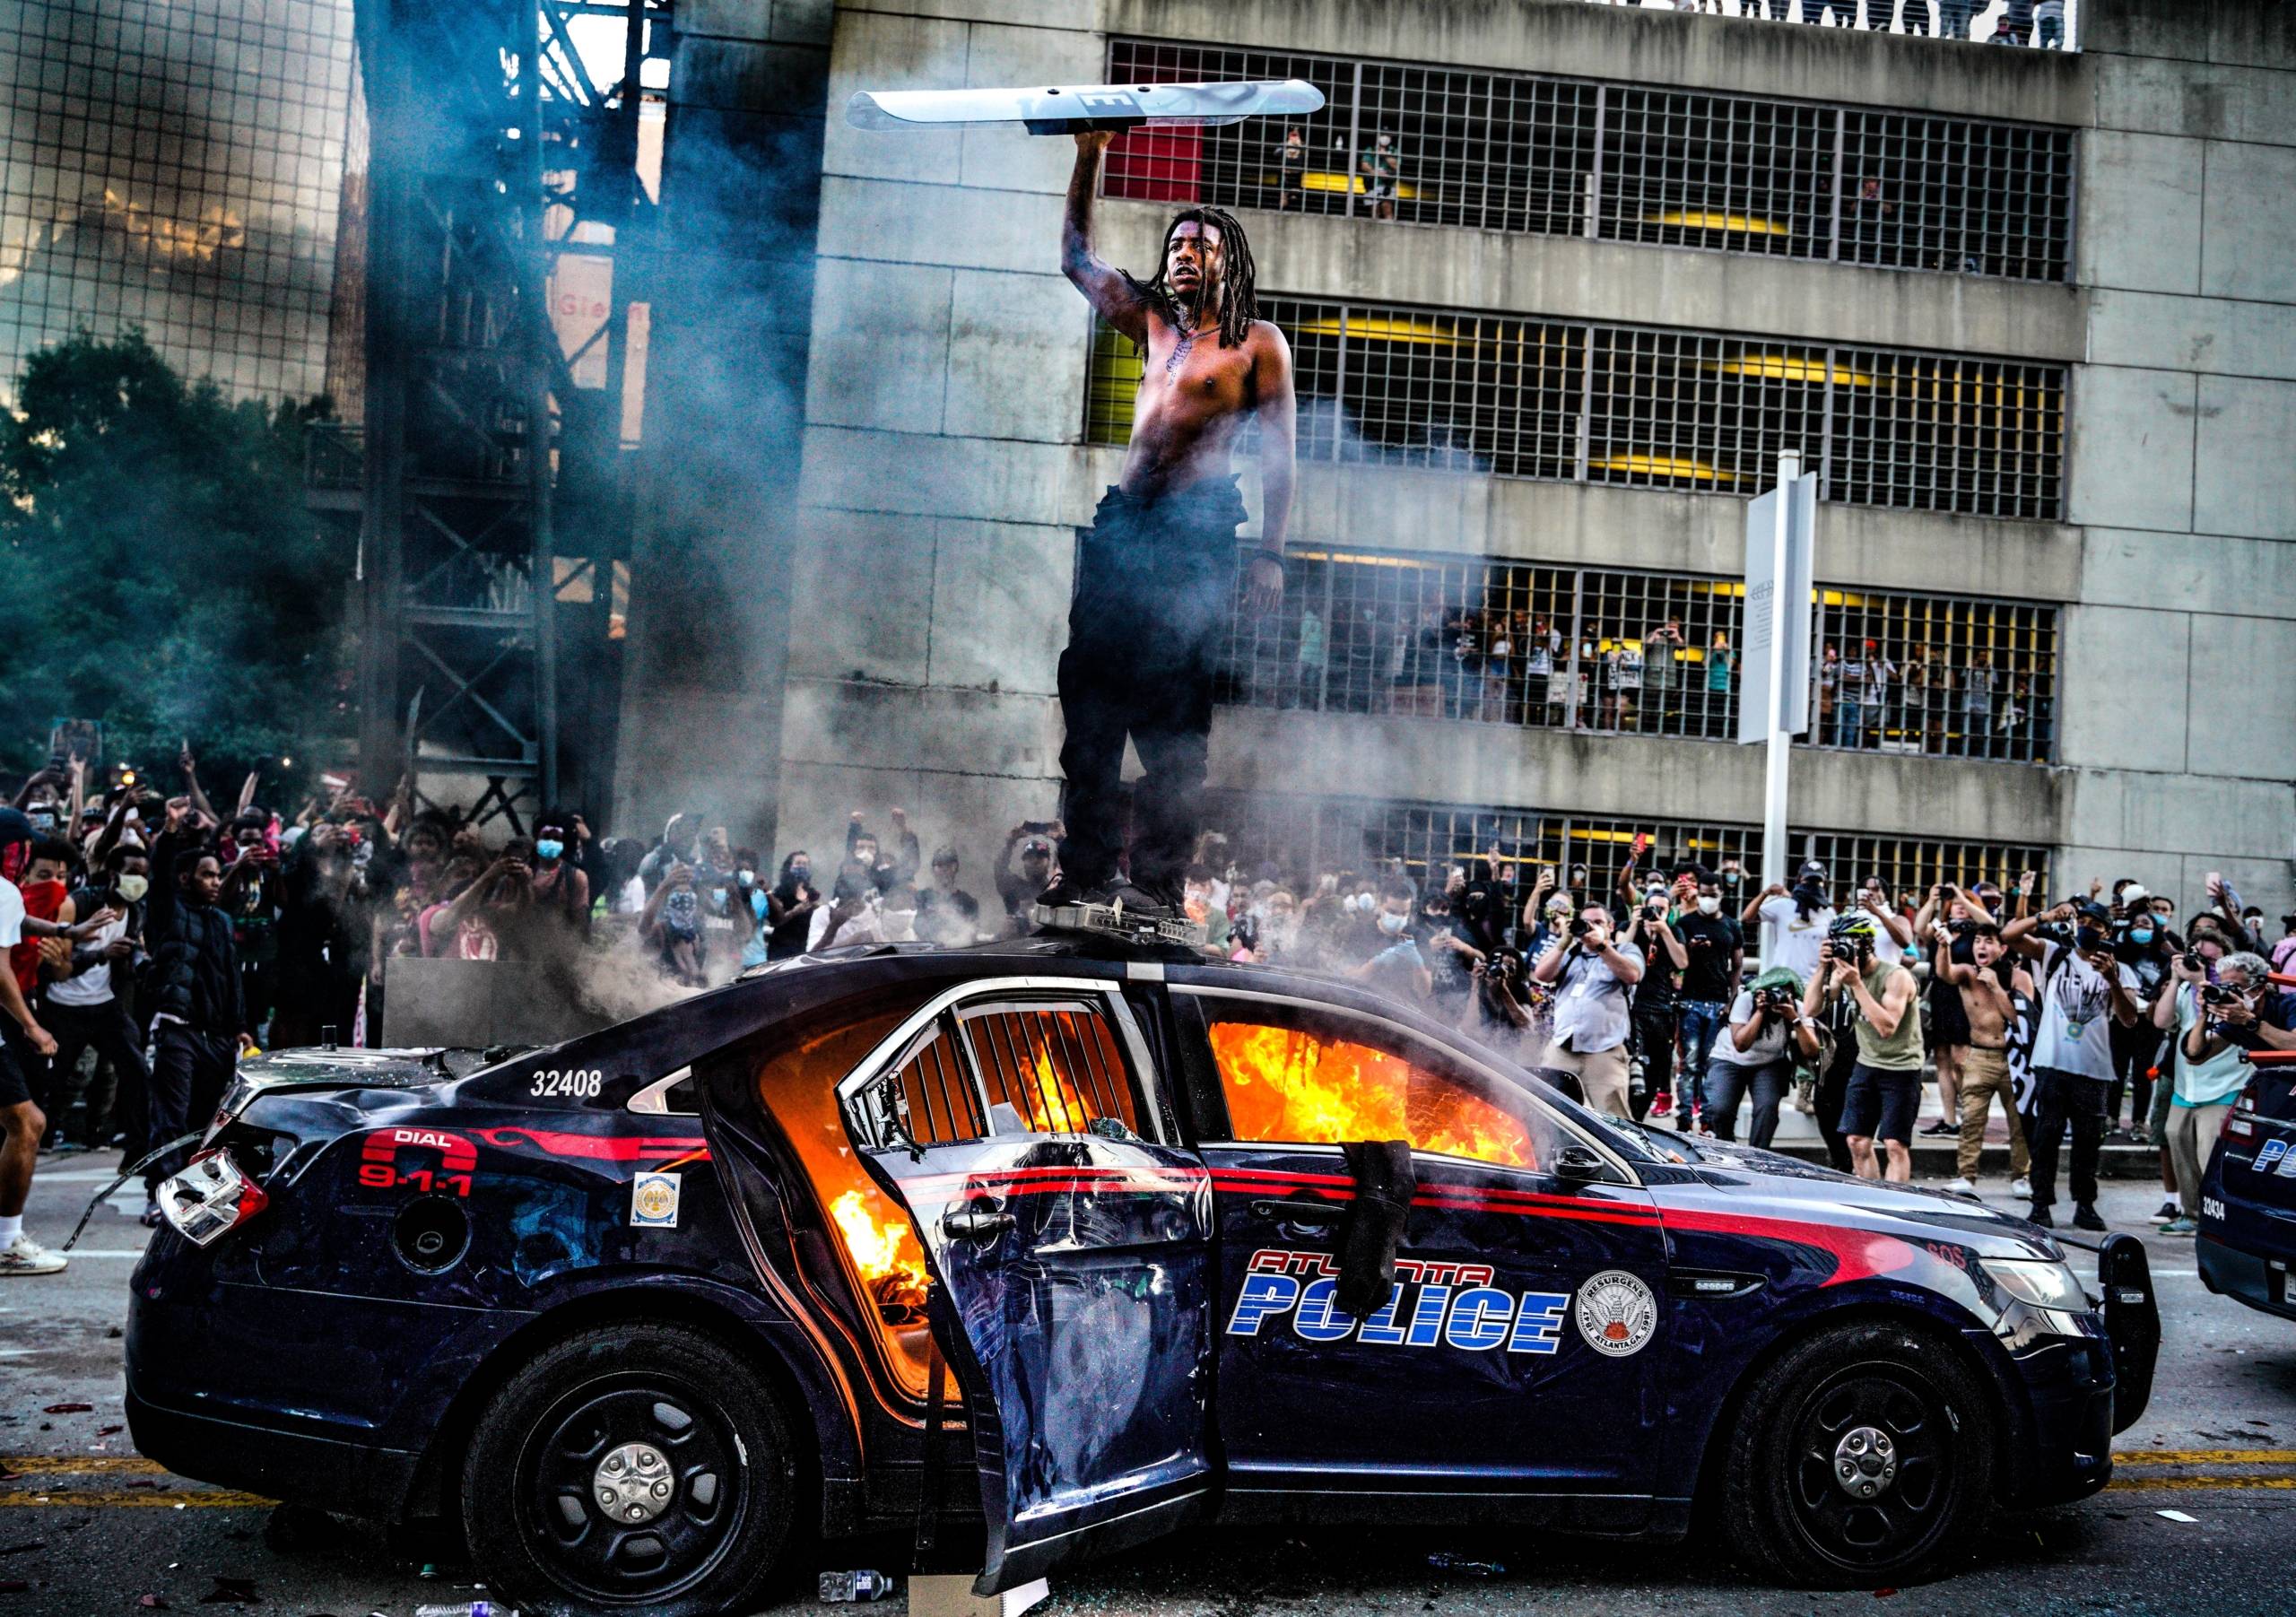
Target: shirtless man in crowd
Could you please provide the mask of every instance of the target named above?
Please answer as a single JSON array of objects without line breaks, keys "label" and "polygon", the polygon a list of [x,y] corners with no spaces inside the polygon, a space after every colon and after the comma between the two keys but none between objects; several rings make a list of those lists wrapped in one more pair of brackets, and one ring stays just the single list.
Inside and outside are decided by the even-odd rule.
[{"label": "shirtless man in crowd", "polygon": [[1969,922],[1971,963],[1953,961],[1954,932],[1944,923],[1935,924],[1933,969],[1958,988],[1970,1031],[1960,1070],[1958,1176],[1944,1188],[1972,1195],[1992,1100],[1997,1093],[2007,1118],[2013,1194],[2028,1195],[2029,1152],[2013,1091],[2008,1048],[2017,1031],[2019,994],[2030,1002],[2033,984],[2016,956],[2004,946],[1997,924],[1971,901],[1977,918]]},{"label": "shirtless man in crowd", "polygon": [[[1050,908],[1117,897],[1178,909],[1182,879],[1200,829],[1213,684],[1236,591],[1236,529],[1248,517],[1231,464],[1231,448],[1248,421],[1257,421],[1263,510],[1260,547],[1249,563],[1248,609],[1262,614],[1281,604],[1282,555],[1294,479],[1295,405],[1290,351],[1280,329],[1257,317],[1253,260],[1240,224],[1218,208],[1186,207],[1169,226],[1154,278],[1144,282],[1110,265],[1093,250],[1091,214],[1109,133],[1080,133],[1063,226],[1063,269],[1103,320],[1132,340],[1144,358],[1127,456],[1118,482],[1108,490],[1083,539],[1058,686],[1066,731],[1061,759],[1067,788],[1058,878],[1039,900]],[[1135,794],[1129,884],[1120,881],[1120,768],[1128,735],[1145,770]]]}]

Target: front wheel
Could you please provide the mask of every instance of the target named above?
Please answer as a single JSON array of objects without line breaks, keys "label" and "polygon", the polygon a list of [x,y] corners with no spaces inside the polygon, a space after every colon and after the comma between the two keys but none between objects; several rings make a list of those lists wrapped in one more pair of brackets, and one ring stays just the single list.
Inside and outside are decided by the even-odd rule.
[{"label": "front wheel", "polygon": [[1797,1344],[1767,1371],[1744,1402],[1732,1432],[1723,1508],[1733,1540],[1758,1569],[1797,1587],[1869,1587],[1879,1582],[1914,1582],[1957,1543],[1990,1495],[1994,1459],[1988,1406],[1977,1378],[1951,1350],[1900,1326],[1868,1324],[1834,1327]]},{"label": "front wheel", "polygon": [[551,1346],[517,1373],[492,1400],[476,1429],[463,1468],[462,1514],[474,1560],[490,1585],[522,1611],[574,1617],[641,1611],[677,1617],[756,1608],[778,1573],[789,1534],[797,1471],[786,1425],[771,1395],[737,1355],[711,1335],[680,1326],[649,1323],[594,1328]]}]

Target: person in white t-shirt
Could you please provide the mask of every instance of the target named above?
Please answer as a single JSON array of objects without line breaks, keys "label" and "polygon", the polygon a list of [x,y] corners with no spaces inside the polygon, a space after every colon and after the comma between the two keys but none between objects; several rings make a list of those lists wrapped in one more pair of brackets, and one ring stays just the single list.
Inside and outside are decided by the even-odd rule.
[{"label": "person in white t-shirt", "polygon": [[[2109,914],[2100,905],[2067,901],[2040,914],[2011,920],[2003,929],[2003,940],[2040,963],[2035,972],[2042,1010],[2031,1056],[2034,1077],[2031,1140],[2033,1223],[2051,1226],[2058,1148],[2069,1126],[2074,1142],[2069,1177],[2076,1227],[2100,1232],[2108,1228],[2096,1209],[2098,1159],[2105,1127],[2105,1102],[2114,1074],[2110,1039],[2111,1025],[2134,1026],[2138,1014],[2139,985],[2134,972],[2112,954]],[[2043,924],[2056,930],[2072,926],[2070,942],[2035,934]]]},{"label": "person in white t-shirt", "polygon": [[1751,931],[1759,922],[1764,929],[1761,935],[1761,961],[1765,969],[1786,969],[1805,982],[1818,971],[1820,952],[1837,914],[1828,895],[1828,869],[1822,863],[1813,859],[1802,865],[1793,889],[1776,882],[1761,891],[1744,908],[1741,925]]},{"label": "person in white t-shirt", "polygon": [[[52,1274],[65,1269],[67,1259],[48,1251],[22,1231],[22,1223],[47,1118],[30,1094],[27,1073],[33,1061],[54,1056],[57,1042],[37,1020],[6,959],[7,952],[27,938],[27,916],[22,893],[13,881],[0,874],[0,1014],[7,1020],[0,1029],[0,1276]],[[0,867],[22,874],[22,856],[34,839],[30,821],[21,810],[0,807]]]}]

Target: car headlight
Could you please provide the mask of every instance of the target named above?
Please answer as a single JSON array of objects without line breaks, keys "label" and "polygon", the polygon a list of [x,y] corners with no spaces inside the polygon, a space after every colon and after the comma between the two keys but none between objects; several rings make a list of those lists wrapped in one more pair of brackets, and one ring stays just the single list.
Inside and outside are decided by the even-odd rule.
[{"label": "car headlight", "polygon": [[1995,1285],[2009,1296],[2031,1306],[2077,1314],[2088,1312],[2092,1307],[2088,1295],[2070,1266],[2063,1261],[1986,1258],[1979,1261]]}]

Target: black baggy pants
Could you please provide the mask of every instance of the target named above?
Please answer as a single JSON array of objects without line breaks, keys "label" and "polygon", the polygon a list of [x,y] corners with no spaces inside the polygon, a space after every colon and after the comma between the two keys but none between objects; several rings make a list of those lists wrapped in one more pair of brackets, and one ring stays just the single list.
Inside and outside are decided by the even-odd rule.
[{"label": "black baggy pants", "polygon": [[2054,1203],[2059,1149],[2069,1125],[2072,1139],[2069,1188],[2075,1205],[2093,1205],[2099,1191],[2097,1174],[2102,1137],[2105,1131],[2108,1082],[2057,1069],[2039,1067],[2035,1072],[2032,1117],[2028,1128],[2033,1205],[2046,1209]]},{"label": "black baggy pants", "polygon": [[[155,1058],[152,1064],[143,1141],[129,1152],[129,1160],[155,1149],[197,1126],[204,1127],[214,1113],[234,1074],[239,1042],[236,1035],[196,1031],[175,1021],[161,1021],[155,1028]],[[153,1190],[187,1159],[187,1152],[179,1150],[149,1165],[144,1172],[147,1191]]]},{"label": "black baggy pants", "polygon": [[76,1072],[83,1052],[93,1048],[100,1060],[109,1064],[114,1089],[109,1097],[94,1084],[88,1088],[86,1145],[102,1147],[108,1116],[116,1107],[131,1117],[141,1117],[151,1082],[141,1038],[120,1000],[115,997],[91,1005],[75,1005],[48,1001],[41,1013],[42,1024],[55,1039],[58,1048],[51,1062],[50,1126],[61,1127],[68,1109],[83,1094]]},{"label": "black baggy pants", "polygon": [[1145,771],[1135,791],[1130,877],[1140,889],[1174,903],[1200,830],[1213,698],[1235,600],[1237,527],[1247,515],[1233,476],[1210,480],[1151,502],[1109,488],[1081,541],[1067,646],[1059,661],[1057,684],[1066,729],[1060,761],[1066,784],[1060,868],[1068,882],[1089,890],[1113,880],[1125,843],[1120,769],[1128,736]]}]

